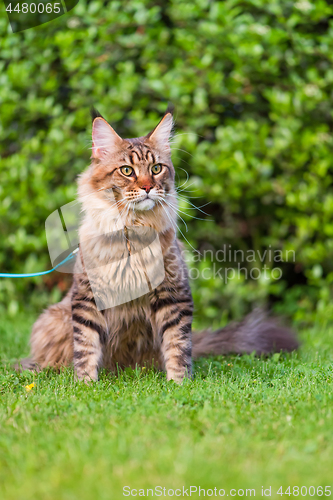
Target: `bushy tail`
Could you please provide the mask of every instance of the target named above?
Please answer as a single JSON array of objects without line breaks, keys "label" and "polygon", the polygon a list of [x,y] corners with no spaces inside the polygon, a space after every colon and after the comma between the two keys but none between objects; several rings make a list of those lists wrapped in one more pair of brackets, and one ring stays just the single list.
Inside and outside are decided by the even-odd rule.
[{"label": "bushy tail", "polygon": [[294,333],[286,327],[280,325],[276,319],[269,317],[265,311],[256,309],[240,322],[236,323],[232,323],[223,328],[213,332],[209,331],[204,331],[193,335],[193,358],[204,356],[236,353],[234,354],[242,354],[255,352],[257,355],[264,354],[269,354],[282,351],[293,351],[299,347],[299,343]]}]

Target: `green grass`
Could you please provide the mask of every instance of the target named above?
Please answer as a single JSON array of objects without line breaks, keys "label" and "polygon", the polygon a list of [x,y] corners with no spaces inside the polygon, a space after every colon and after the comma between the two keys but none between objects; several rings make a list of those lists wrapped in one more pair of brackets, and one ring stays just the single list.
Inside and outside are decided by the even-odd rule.
[{"label": "green grass", "polygon": [[[0,348],[2,365],[0,369],[0,499],[5,500],[98,500],[123,498],[123,487],[140,488],[153,488],[158,485],[173,489],[192,486],[222,489],[230,496],[230,489],[256,489],[256,497],[261,496],[261,488],[272,486],[272,498],[289,498],[275,494],[281,485],[284,492],[288,486],[326,486],[332,484],[333,442],[333,409],[332,382],[333,328],[328,326],[302,331],[303,346],[299,352],[289,355],[275,355],[269,359],[257,359],[252,356],[237,357],[233,356],[202,360],[195,365],[195,379],[180,386],[166,380],[164,375],[151,371],[129,370],[117,377],[102,372],[99,382],[90,387],[74,382],[72,369],[56,374],[49,370],[35,376],[30,373],[16,374],[9,366],[13,360],[28,353],[28,336],[34,317],[26,315],[11,319],[2,316],[0,330]],[[28,393],[25,386],[33,382],[36,386]],[[192,494],[192,498],[199,498],[198,494]]]}]

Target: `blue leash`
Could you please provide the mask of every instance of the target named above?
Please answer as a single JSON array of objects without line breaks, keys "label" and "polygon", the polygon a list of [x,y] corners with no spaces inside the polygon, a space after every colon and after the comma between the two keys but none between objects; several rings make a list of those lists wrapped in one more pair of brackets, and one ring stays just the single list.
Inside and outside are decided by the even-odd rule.
[{"label": "blue leash", "polygon": [[62,261],[53,268],[49,270],[43,272],[26,274],[16,274],[4,273],[0,273],[0,278],[20,278],[33,277],[45,275],[50,273],[54,271],[62,265],[67,262],[74,257],[74,255],[78,252],[79,248],[77,248],[72,252]]}]

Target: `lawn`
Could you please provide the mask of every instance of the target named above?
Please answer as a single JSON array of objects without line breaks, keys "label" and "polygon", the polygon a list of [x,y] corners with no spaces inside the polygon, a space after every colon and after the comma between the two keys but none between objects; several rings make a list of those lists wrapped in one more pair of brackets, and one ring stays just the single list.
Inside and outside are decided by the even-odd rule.
[{"label": "lawn", "polygon": [[[226,496],[262,496],[262,490],[271,487],[271,498],[289,498],[288,490],[297,495],[297,487],[303,486],[303,496],[317,498],[321,491],[317,486],[332,486],[333,473],[333,403],[332,388],[333,326],[319,326],[301,331],[302,347],[299,352],[288,355],[275,355],[269,359],[257,359],[252,356],[233,356],[202,360],[196,363],[194,380],[181,386],[166,381],[165,375],[150,371],[130,370],[118,376],[102,373],[99,382],[90,387],[74,382],[72,369],[56,374],[49,370],[37,375],[27,372],[18,375],[9,367],[16,358],[28,354],[28,336],[34,316],[29,312],[14,319],[2,316],[0,330],[0,500],[102,500],[123,498],[123,486],[137,490],[137,496],[156,486],[172,489],[183,498],[192,486],[192,498],[200,498],[194,491],[195,486],[206,489],[206,495],[224,490]],[[156,489],[153,496],[164,495],[163,489]],[[34,382],[32,390],[25,388]]]}]

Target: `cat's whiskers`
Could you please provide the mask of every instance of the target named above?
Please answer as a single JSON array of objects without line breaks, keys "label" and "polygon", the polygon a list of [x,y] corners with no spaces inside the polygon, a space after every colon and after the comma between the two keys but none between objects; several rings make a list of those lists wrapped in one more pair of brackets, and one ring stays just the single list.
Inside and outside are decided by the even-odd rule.
[{"label": "cat's whiskers", "polygon": [[[189,187],[193,186],[194,182],[194,180],[192,183],[182,189],[179,188],[183,187],[185,183],[182,185],[178,187],[176,187],[176,192],[182,192],[186,191],[191,192],[191,191],[188,190]],[[195,190],[193,191],[192,189],[192,193],[193,192],[195,192]]]},{"label": "cat's whiskers", "polygon": [[[204,214],[209,216],[209,214],[200,209],[210,204],[212,202],[208,202],[200,206],[199,207],[195,205],[187,198],[183,196],[179,195],[178,194],[178,198],[183,200],[191,205],[192,206],[187,208],[187,209],[192,210],[198,210]],[[166,196],[172,196],[174,195],[166,194]]]},{"label": "cat's whiskers", "polygon": [[[179,212],[193,219],[206,221],[210,221],[210,219],[205,219],[197,217],[181,210],[180,210],[178,206],[174,204],[170,201],[169,202],[166,200],[162,198],[161,199],[162,203],[163,202],[168,206],[174,211],[177,213],[179,213]],[[179,218],[182,220],[186,227],[186,233],[188,230],[188,228],[186,223],[183,218],[179,215]]]},{"label": "cat's whiskers", "polygon": [[193,155],[187,151],[180,148],[176,148],[172,146],[171,147],[171,151],[180,151],[185,153],[191,156],[192,158],[193,156]]},{"label": "cat's whiskers", "polygon": [[162,200],[157,200],[161,205],[170,221],[174,229],[178,229],[178,230],[185,240],[195,252],[198,252],[188,240],[183,233],[176,222],[177,221],[172,221],[165,207],[161,201]]},{"label": "cat's whiskers", "polygon": [[176,206],[175,206],[170,203],[169,202],[170,208],[172,208],[178,212],[185,214],[187,216],[192,218],[193,219],[207,221],[212,221],[212,219],[205,219],[197,217],[181,210]]},{"label": "cat's whiskers", "polygon": [[186,232],[188,232],[188,227],[185,221],[179,214],[179,212],[184,213],[186,215],[187,215],[186,213],[181,211],[169,202],[169,203],[164,199],[160,200],[165,203],[171,210],[173,210],[182,221],[184,224],[186,228]]},{"label": "cat's whiskers", "polygon": [[187,173],[187,178],[185,182],[179,186],[176,186],[176,191],[180,190],[180,188],[182,188],[187,183],[189,179],[189,175]]}]

